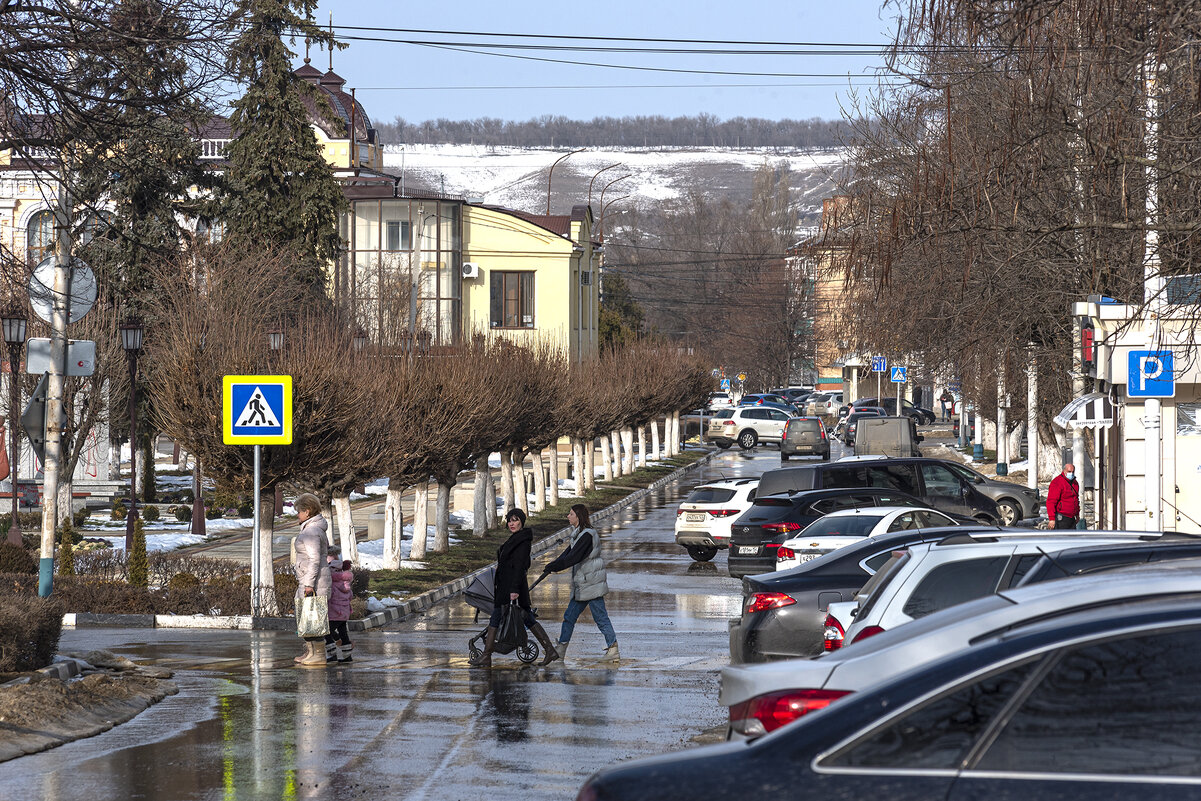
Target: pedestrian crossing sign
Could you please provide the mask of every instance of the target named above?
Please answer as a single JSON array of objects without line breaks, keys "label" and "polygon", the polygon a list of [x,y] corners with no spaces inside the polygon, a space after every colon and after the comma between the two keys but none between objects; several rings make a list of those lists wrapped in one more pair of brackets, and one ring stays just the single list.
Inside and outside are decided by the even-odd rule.
[{"label": "pedestrian crossing sign", "polygon": [[223,376],[223,440],[225,444],[275,445],[292,444],[292,377],[275,375]]}]

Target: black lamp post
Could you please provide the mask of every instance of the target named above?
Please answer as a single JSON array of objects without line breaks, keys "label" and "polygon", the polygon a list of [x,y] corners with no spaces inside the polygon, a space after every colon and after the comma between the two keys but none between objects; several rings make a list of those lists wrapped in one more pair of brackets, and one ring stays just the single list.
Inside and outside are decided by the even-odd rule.
[{"label": "black lamp post", "polygon": [[12,510],[12,521],[8,534],[8,542],[18,545],[22,543],[18,518],[19,508],[18,462],[19,456],[18,422],[19,398],[18,377],[21,351],[26,338],[27,320],[23,310],[15,306],[11,306],[3,313],[3,335],[8,348],[11,375],[10,386],[10,428],[12,439],[10,467]]},{"label": "black lamp post", "polygon": [[132,318],[120,326],[123,347],[126,352],[129,365],[130,386],[129,391],[130,441],[131,454],[130,465],[130,505],[128,509],[125,547],[128,554],[132,551],[135,523],[137,519],[136,498],[136,391],[137,361],[142,348],[143,336],[143,327],[140,319]]}]

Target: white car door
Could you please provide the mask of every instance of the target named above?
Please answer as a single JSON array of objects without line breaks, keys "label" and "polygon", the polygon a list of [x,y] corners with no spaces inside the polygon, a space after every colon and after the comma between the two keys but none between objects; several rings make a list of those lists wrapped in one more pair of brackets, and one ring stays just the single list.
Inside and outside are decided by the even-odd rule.
[{"label": "white car door", "polygon": [[787,414],[782,411],[774,409],[766,409],[769,418],[765,423],[764,437],[777,441],[782,441],[784,428],[789,418]]}]

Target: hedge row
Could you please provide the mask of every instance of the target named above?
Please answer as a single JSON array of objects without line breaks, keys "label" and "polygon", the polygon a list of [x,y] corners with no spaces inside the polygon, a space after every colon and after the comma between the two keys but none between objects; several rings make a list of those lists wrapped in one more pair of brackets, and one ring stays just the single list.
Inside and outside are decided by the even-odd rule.
[{"label": "hedge row", "polygon": [[31,671],[49,665],[57,649],[61,633],[64,606],[59,599],[44,599],[26,594],[16,595],[2,594],[0,598],[0,673]]}]

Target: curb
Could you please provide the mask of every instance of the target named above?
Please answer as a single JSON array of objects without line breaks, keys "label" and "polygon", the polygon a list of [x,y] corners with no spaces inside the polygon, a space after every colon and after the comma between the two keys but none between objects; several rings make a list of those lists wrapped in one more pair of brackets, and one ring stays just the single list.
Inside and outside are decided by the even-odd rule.
[{"label": "curb", "polygon": [[[64,681],[82,674],[82,669],[80,664],[77,660],[69,658],[63,658],[63,660],[31,672],[39,674],[49,678],[54,678]],[[30,679],[26,677],[21,677],[11,681],[0,684],[0,688],[20,685],[28,683]]]},{"label": "curb", "polygon": [[[276,617],[254,618],[250,616],[129,615],[81,613],[68,613],[63,616],[63,627],[191,628],[284,631],[294,629],[296,623],[293,617]],[[478,576],[494,567],[495,561],[466,575],[359,620],[349,621],[348,628],[353,631],[361,631],[399,621],[428,609],[436,603],[459,594]],[[712,451],[701,458],[672,472],[591,515],[592,520],[599,521],[613,516],[669,483],[710,462],[721,451]],[[570,527],[565,527],[531,545],[531,556],[537,556],[565,541],[570,531]],[[53,670],[66,663],[58,663],[42,670]]]}]

